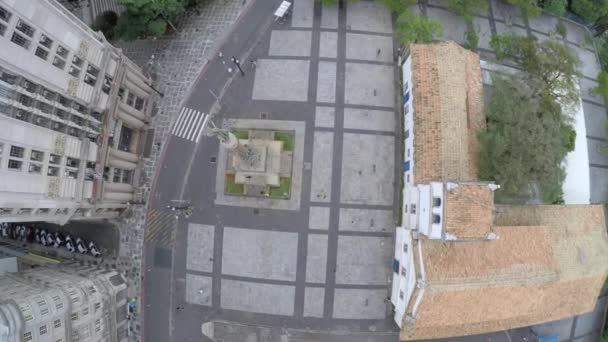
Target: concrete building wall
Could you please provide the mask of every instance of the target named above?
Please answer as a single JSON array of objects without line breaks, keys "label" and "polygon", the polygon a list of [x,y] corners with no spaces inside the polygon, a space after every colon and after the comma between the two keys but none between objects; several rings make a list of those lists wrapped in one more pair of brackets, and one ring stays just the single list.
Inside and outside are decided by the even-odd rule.
[{"label": "concrete building wall", "polygon": [[[0,222],[46,221],[63,224],[72,219],[110,218],[117,216],[131,199],[138,183],[145,132],[152,103],[152,88],[140,69],[106,41],[102,34],[93,31],[54,0],[0,0],[0,75]],[[131,185],[127,189],[120,184]],[[105,186],[115,183],[119,186]]]}]

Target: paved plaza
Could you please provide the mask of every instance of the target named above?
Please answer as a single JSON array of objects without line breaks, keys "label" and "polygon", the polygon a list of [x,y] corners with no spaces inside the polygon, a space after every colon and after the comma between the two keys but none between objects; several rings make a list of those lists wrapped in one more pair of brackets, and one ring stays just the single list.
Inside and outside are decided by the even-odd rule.
[{"label": "paved plaza", "polygon": [[[227,310],[231,317],[239,317],[239,313],[258,320],[279,318],[296,326],[301,325],[330,328],[338,320],[349,320],[354,331],[369,331],[370,327],[387,332],[394,331],[387,299],[395,222],[394,216],[396,120],[395,113],[395,56],[390,15],[379,3],[367,2],[349,3],[342,11],[335,7],[321,8],[320,3],[310,0],[299,0],[295,2],[291,22],[275,24],[268,33],[265,43],[256,50],[257,64],[254,71],[245,69],[246,75],[238,77],[225,96],[241,96],[240,101],[227,101],[221,123],[231,129],[256,128],[292,130],[296,132],[291,199],[241,198],[224,194],[222,177],[225,152],[221,147],[213,154],[217,155],[214,202],[208,211],[216,213],[193,220],[187,229],[185,280],[186,303],[202,308]],[[287,205],[297,197],[297,206]],[[196,201],[197,189],[191,189]]]}]

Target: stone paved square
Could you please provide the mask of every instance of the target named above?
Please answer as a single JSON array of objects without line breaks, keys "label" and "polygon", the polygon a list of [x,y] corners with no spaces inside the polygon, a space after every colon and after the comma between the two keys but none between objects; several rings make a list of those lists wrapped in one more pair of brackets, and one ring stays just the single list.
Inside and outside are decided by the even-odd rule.
[{"label": "stone paved square", "polygon": [[292,26],[293,27],[312,28],[313,24],[314,12],[314,0],[300,0],[293,3]]},{"label": "stone paved square", "polygon": [[473,17],[473,27],[477,30],[479,39],[479,47],[486,49],[491,49],[490,45],[489,45],[492,33],[488,19],[477,17]]},{"label": "stone paved square", "polygon": [[334,302],[334,309],[333,318],[340,319],[380,319],[385,318],[387,311],[385,300],[387,296],[387,290],[351,289],[335,289]]},{"label": "stone paved square", "polygon": [[345,133],[343,139],[342,172],[340,202],[342,203],[372,205],[385,205],[389,206],[393,204],[394,181],[394,138],[390,136]]},{"label": "stone paved square", "polygon": [[303,60],[259,59],[256,66],[253,93],[252,99],[257,100],[292,101],[307,101],[308,96],[309,60]]},{"label": "stone paved square", "polygon": [[190,304],[195,304],[200,305],[211,306],[212,302],[212,278],[210,277],[191,274],[187,273],[186,276],[186,302]]},{"label": "stone paved square", "polygon": [[327,230],[329,227],[330,211],[330,207],[317,207],[311,206],[309,216],[309,229],[320,229]]},{"label": "stone paved square", "polygon": [[[393,59],[393,50],[392,37],[367,34],[347,33],[346,36],[346,59],[363,60],[392,63]],[[380,50],[380,54],[378,54],[378,50]]]},{"label": "stone paved square", "polygon": [[464,35],[466,27],[463,17],[459,15],[453,13],[446,10],[435,8],[427,8],[427,15],[440,21],[443,27],[443,34],[442,38],[445,40],[449,40],[457,42],[460,44],[464,44]]},{"label": "stone paved square", "polygon": [[310,200],[313,202],[330,202],[331,198],[331,183],[332,173],[333,151],[333,146],[334,132],[328,132],[314,131],[313,154],[313,164],[311,186],[311,196]]},{"label": "stone paved square", "polygon": [[221,284],[221,301],[221,307],[224,309],[244,311],[250,312],[289,316],[293,315],[294,307],[294,298],[295,290],[294,286],[254,283],[250,282],[222,279]]},{"label": "stone paved square", "polygon": [[334,6],[322,6],[321,25],[321,29],[338,29],[338,5]]},{"label": "stone paved square", "polygon": [[583,75],[593,79],[596,79],[601,69],[599,62],[596,57],[595,53],[587,50],[580,49],[576,49],[577,54],[582,64],[582,71]]},{"label": "stone paved square", "polygon": [[608,165],[608,155],[602,152],[602,148],[607,144],[602,141],[587,139],[588,150],[589,162],[590,164],[603,165]]},{"label": "stone paved square", "polygon": [[590,197],[590,203],[605,203],[608,196],[608,169],[594,167],[590,167],[590,179],[594,180],[595,186],[591,186]]},{"label": "stone paved square", "polygon": [[308,237],[307,260],[306,267],[306,283],[324,283],[326,277],[327,257],[328,235],[324,234],[309,234]]},{"label": "stone paved square", "polygon": [[325,58],[337,58],[337,52],[338,36],[337,32],[320,32],[320,49],[319,56]]},{"label": "stone paved square", "polygon": [[320,61],[318,67],[317,95],[317,102],[328,103],[335,103],[336,87],[336,62]]},{"label": "stone paved square", "polygon": [[525,28],[520,27],[516,26],[510,26],[496,21],[496,25],[497,33],[500,34],[512,33],[521,36],[526,36],[527,32]]},{"label": "stone paved square", "polygon": [[384,111],[353,108],[344,108],[344,128],[349,129],[366,130],[375,131],[394,132],[396,128],[395,119],[395,113],[391,111]]},{"label": "stone paved square", "polygon": [[210,225],[205,225],[189,223],[188,226],[188,237],[186,269],[204,272],[211,272],[213,269],[213,264],[214,234],[215,227]]},{"label": "stone paved square", "polygon": [[559,19],[556,17],[542,14],[536,17],[529,17],[528,19],[530,27],[533,30],[539,31],[548,34],[552,32],[555,32],[557,23],[559,22]]},{"label": "stone paved square", "polygon": [[389,275],[390,260],[392,259],[392,239],[388,237],[350,236],[344,236],[340,235],[338,238],[338,246],[336,276],[336,284],[379,285],[383,285],[387,283]]},{"label": "stone paved square", "polygon": [[277,280],[295,280],[298,238],[297,233],[272,231],[267,231],[226,227],[224,231],[222,258],[222,274]]},{"label": "stone paved square", "polygon": [[388,10],[380,2],[360,1],[355,2],[349,2],[347,5],[347,29],[350,30],[383,33],[392,33],[392,19]]},{"label": "stone paved square", "polygon": [[333,107],[317,106],[315,113],[315,127],[320,127],[333,128],[335,120],[335,108]]},{"label": "stone paved square", "polygon": [[377,232],[390,232],[395,228],[396,224],[393,218],[393,212],[390,210],[362,209],[341,208],[339,216],[339,230],[342,231]]},{"label": "stone paved square", "polygon": [[311,317],[322,318],[324,309],[324,288],[305,287],[304,312],[304,317]]},{"label": "stone paved square", "polygon": [[383,65],[376,65],[360,63],[346,63],[345,88],[345,104],[350,104],[371,106],[394,107],[395,98],[394,87],[394,71],[393,66]]},{"label": "stone paved square", "polygon": [[602,97],[594,92],[593,90],[599,84],[595,81],[594,81],[584,78],[580,78],[580,87],[581,96],[583,100],[588,100],[596,102],[600,104],[604,104]]},{"label": "stone paved square", "polygon": [[588,136],[604,138],[608,132],[607,130],[608,118],[606,114],[606,108],[589,103],[583,102],[584,115],[585,117],[586,132]]},{"label": "stone paved square", "polygon": [[271,34],[269,53],[270,56],[297,56],[308,57],[311,53],[311,47],[312,31],[294,30],[273,30]]},{"label": "stone paved square", "polygon": [[571,23],[568,21],[563,21],[565,26],[567,30],[566,39],[571,42],[578,44],[582,44],[585,42],[587,35],[589,35],[586,30],[582,27],[580,25]]}]

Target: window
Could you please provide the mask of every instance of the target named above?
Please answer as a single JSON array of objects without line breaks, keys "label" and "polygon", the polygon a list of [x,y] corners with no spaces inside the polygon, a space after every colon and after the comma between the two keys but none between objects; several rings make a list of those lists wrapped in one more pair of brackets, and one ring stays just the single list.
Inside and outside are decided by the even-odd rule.
[{"label": "window", "polygon": [[439,215],[435,214],[433,214],[433,223],[435,224],[439,224],[441,221],[441,217]]},{"label": "window", "polygon": [[31,163],[29,165],[28,172],[34,174],[41,174],[42,166],[41,164]]},{"label": "window", "polygon": [[19,98],[19,103],[27,107],[31,107],[33,103],[33,99],[27,96],[22,94]]},{"label": "window", "polygon": [[22,304],[24,305],[20,305],[20,309],[24,317],[26,322],[29,321],[33,320],[33,316],[32,316],[30,307],[26,304]]},{"label": "window", "polygon": [[401,275],[405,277],[406,275],[406,269],[407,268],[403,267],[401,269]]},{"label": "window", "polygon": [[436,207],[440,207],[441,205],[441,198],[435,197],[433,199],[433,206]]},{"label": "window", "polygon": [[61,320],[59,319],[58,319],[54,321],[54,328],[60,328],[62,324]]},{"label": "window", "polygon": [[407,183],[410,183],[410,174],[408,174],[407,173],[406,178]]},{"label": "window", "polygon": [[44,34],[41,34],[39,42],[43,46],[50,49],[52,46],[53,42],[54,41]]},{"label": "window", "polygon": [[404,212],[407,213],[408,213],[408,206],[406,203],[404,206]]},{"label": "window", "polygon": [[16,24],[16,29],[28,36],[31,37],[33,36],[34,32],[34,30],[32,26],[31,26],[21,19],[19,19],[17,25]]},{"label": "window", "polygon": [[22,158],[23,158],[24,152],[24,148],[16,146],[11,146],[10,155],[11,157]]},{"label": "window", "polygon": [[59,103],[63,106],[70,109],[72,101],[65,97],[60,95],[59,98]]},{"label": "window", "polygon": [[58,117],[65,120],[66,119],[68,119],[69,115],[69,113],[61,109],[57,109],[55,113]]},{"label": "window", "polygon": [[101,307],[101,303],[99,302],[95,303],[94,306],[95,312],[97,312]]},{"label": "window", "polygon": [[5,25],[0,22],[0,36],[4,36],[4,35],[6,31],[6,27],[7,29],[6,25]]},{"label": "window", "polygon": [[405,133],[405,139],[408,139],[409,137],[409,130],[406,130]]},{"label": "window", "polygon": [[[76,179],[78,178],[78,171],[76,170],[66,170],[66,176],[71,178]],[[73,302],[77,302],[78,300],[78,298],[73,298],[72,300]]]},{"label": "window", "polygon": [[23,336],[23,340],[26,342],[28,341],[32,341],[33,340],[32,333],[30,332],[25,332]]},{"label": "window", "polygon": [[76,110],[80,113],[84,115],[88,115],[86,106],[82,105],[78,103],[74,102],[73,107]]},{"label": "window", "polygon": [[57,177],[59,175],[59,171],[60,171],[58,167],[49,166],[47,170],[47,175],[50,176]]},{"label": "window", "polygon": [[89,85],[91,86],[95,86],[96,80],[97,79],[93,77],[88,74],[86,74],[84,78],[84,82]]},{"label": "window", "polygon": [[133,93],[129,92],[127,98],[126,102],[129,106],[133,107],[134,105],[135,99],[135,95]]},{"label": "window", "polygon": [[40,306],[41,307],[46,305],[46,301],[44,299],[40,298],[41,299],[37,300],[38,306]]},{"label": "window", "polygon": [[95,294],[97,292],[94,286],[89,286],[89,288],[88,289],[90,294]]},{"label": "window", "polygon": [[122,101],[124,98],[125,89],[121,87],[120,89],[119,87],[118,96]]},{"label": "window", "polygon": [[45,88],[42,88],[41,95],[42,93],[43,97],[49,101],[55,101],[57,97],[57,93],[56,93]]},{"label": "window", "polygon": [[5,8],[1,6],[0,7],[0,20],[1,20],[8,23],[9,22],[12,15],[12,13],[10,12]]},{"label": "window", "polygon": [[84,316],[88,315],[89,311],[89,309],[87,308],[83,308],[82,313],[83,317]]},{"label": "window", "polygon": [[87,73],[94,77],[97,77],[99,74],[99,69],[94,66],[90,64],[88,64],[87,69]]},{"label": "window", "polygon": [[72,60],[72,64],[78,67],[82,67],[84,60],[78,56],[76,55],[74,55]]},{"label": "window", "polygon": [[73,66],[70,66],[68,73],[72,76],[77,78],[80,74],[80,69],[77,68]]},{"label": "window", "polygon": [[405,243],[403,245],[403,252],[406,253],[408,252],[408,245],[409,244]]},{"label": "window", "polygon": [[65,59],[68,55],[69,54],[69,50],[60,45],[57,46],[56,54],[61,57]]},{"label": "window", "polygon": [[72,167],[76,168],[79,167],[79,159],[71,158],[72,157],[67,157],[66,162],[66,166]]},{"label": "window", "polygon": [[105,74],[104,81],[102,87],[102,91],[107,94],[110,92],[112,83],[112,79],[110,76],[106,75]]},{"label": "window", "polygon": [[143,98],[137,97],[135,103],[134,108],[140,111],[143,110],[145,102],[145,100]]},{"label": "window", "polygon": [[73,313],[71,316],[71,320],[74,321],[78,320],[78,313]]},{"label": "window", "polygon": [[404,299],[404,292],[402,291],[399,292],[399,297],[400,299]]},{"label": "window", "polygon": [[411,214],[415,214],[416,212],[416,204],[411,204],[411,211],[410,209]]},{"label": "window", "polygon": [[54,66],[62,70],[64,69],[66,64],[65,60],[62,59],[56,56],[55,56],[52,63]]},{"label": "window", "polygon": [[46,334],[47,332],[47,326],[45,325],[43,325],[39,327],[39,332],[41,336]]},{"label": "window", "polygon": [[61,160],[61,156],[60,155],[52,154],[51,152],[49,159],[49,163],[54,164],[60,164]]},{"label": "window", "polygon": [[8,84],[13,85],[16,83],[17,77],[18,76],[5,72],[3,72],[0,77],[0,80]]},{"label": "window", "polygon": [[30,40],[29,40],[25,38],[21,35],[14,31],[10,41],[26,49],[28,49],[29,48]]},{"label": "window", "polygon": [[121,182],[124,183],[130,184],[131,182],[132,176],[132,172],[129,170],[123,170],[122,173],[122,177]]},{"label": "window", "polygon": [[50,105],[44,102],[40,101],[39,100],[36,107],[44,113],[48,114],[52,114],[53,110],[53,107]]},{"label": "window", "polygon": [[410,150],[408,147],[407,152],[407,157],[410,157]]},{"label": "window", "polygon": [[38,46],[35,52],[35,55],[40,58],[44,60],[47,60],[49,53],[48,51],[43,48],[39,47]]},{"label": "window", "polygon": [[23,86],[28,92],[32,93],[36,93],[38,88],[36,84],[26,79],[24,79],[23,82]]}]

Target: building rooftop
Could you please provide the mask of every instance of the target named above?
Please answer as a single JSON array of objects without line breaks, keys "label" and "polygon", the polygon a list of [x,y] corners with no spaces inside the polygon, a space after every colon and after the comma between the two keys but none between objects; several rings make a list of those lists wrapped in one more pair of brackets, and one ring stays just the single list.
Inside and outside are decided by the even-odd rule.
[{"label": "building rooftop", "polygon": [[608,273],[608,242],[603,207],[586,205],[576,206],[545,205],[541,206],[498,206],[493,229],[498,238],[494,240],[463,242],[455,242],[420,239],[417,247],[422,251],[423,269],[425,287],[412,320],[406,320],[401,333],[401,340],[440,338],[450,336],[471,335],[531,325],[547,321],[563,319],[592,310]]},{"label": "building rooftop", "polygon": [[436,181],[469,181],[477,179],[477,141],[476,132],[485,126],[485,117],[483,111],[483,88],[481,80],[480,64],[478,55],[451,42],[444,42],[435,44],[415,45],[411,46],[414,117],[414,180],[417,185]]},{"label": "building rooftop", "polygon": [[493,223],[494,199],[493,191],[487,183],[462,183],[458,184],[448,185],[445,201],[445,231],[448,236],[459,239],[486,239],[490,233]]}]

